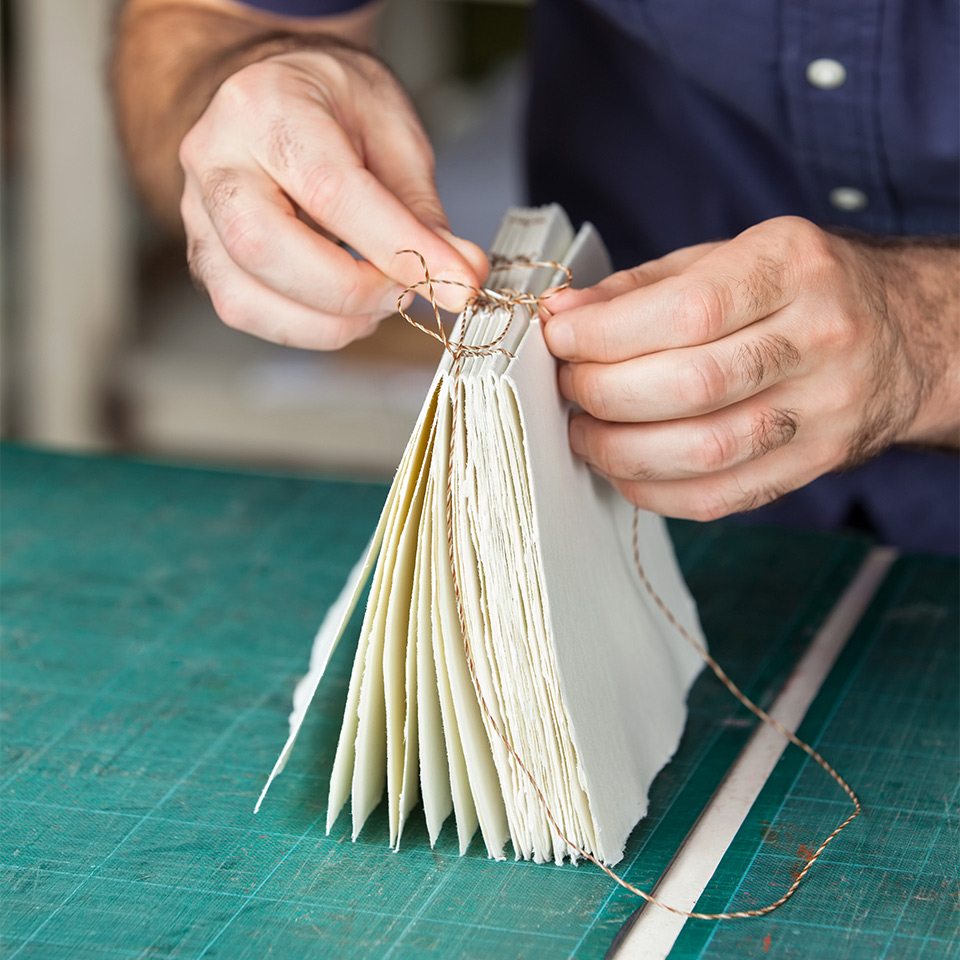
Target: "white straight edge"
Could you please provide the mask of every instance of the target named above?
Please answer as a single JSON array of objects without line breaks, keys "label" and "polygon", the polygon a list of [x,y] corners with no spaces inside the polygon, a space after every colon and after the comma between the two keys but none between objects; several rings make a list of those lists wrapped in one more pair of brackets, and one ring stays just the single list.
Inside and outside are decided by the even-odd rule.
[{"label": "white straight edge", "polygon": [[[761,724],[750,738],[652,892],[657,899],[681,910],[692,911],[779,759],[789,742],[768,724]],[[896,557],[895,549],[880,547],[872,549],[767,712],[795,734],[827,676]],[[687,919],[646,903],[609,955],[619,960],[665,960]]]}]

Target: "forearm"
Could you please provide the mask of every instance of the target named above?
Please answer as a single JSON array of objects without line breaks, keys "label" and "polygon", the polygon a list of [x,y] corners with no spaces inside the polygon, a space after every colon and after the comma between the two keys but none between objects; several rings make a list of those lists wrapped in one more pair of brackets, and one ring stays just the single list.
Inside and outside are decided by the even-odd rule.
[{"label": "forearm", "polygon": [[864,251],[878,278],[879,308],[886,313],[901,339],[899,346],[908,361],[916,387],[916,410],[899,442],[957,448],[960,443],[960,251],[957,238],[930,240],[926,238],[886,239],[850,238]]},{"label": "forearm", "polygon": [[353,12],[327,18],[301,19],[268,15],[229,0],[127,0],[118,15],[112,69],[112,88],[121,139],[133,174],[149,206],[162,222],[179,230],[178,206],[184,180],[178,160],[178,147],[185,134],[203,113],[222,81],[245,66],[281,52],[317,45],[336,39],[362,46],[369,46],[378,5],[370,4]]}]

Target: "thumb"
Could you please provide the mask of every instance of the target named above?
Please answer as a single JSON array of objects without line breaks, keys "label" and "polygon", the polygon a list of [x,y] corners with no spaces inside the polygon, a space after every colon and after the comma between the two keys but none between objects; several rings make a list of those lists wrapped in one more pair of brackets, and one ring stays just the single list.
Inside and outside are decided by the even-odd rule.
[{"label": "thumb", "polygon": [[[450,230],[448,218],[437,193],[431,165],[424,169],[406,170],[406,176],[399,176],[396,167],[381,175],[383,183],[411,213],[441,241],[443,246],[434,249],[430,256],[423,250],[432,278],[450,280],[473,287],[482,285],[489,271],[489,263],[483,250],[475,244],[457,236]],[[455,312],[461,311],[470,295],[470,291],[460,286],[440,284],[435,287],[436,298],[444,309]]]},{"label": "thumb", "polygon": [[456,249],[472,268],[477,276],[477,285],[481,285],[486,281],[490,269],[488,257],[481,247],[470,241],[455,235],[446,227],[437,227],[434,232]]}]

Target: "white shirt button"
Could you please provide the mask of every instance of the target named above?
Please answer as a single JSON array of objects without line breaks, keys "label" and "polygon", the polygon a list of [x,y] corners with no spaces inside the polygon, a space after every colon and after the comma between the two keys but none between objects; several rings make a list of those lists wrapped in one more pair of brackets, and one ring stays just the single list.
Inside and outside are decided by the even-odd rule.
[{"label": "white shirt button", "polygon": [[854,212],[864,210],[868,205],[868,197],[863,191],[855,187],[841,186],[831,190],[828,196],[830,204],[837,209],[848,212]]},{"label": "white shirt button", "polygon": [[820,58],[809,63],[806,69],[806,79],[812,86],[826,90],[836,89],[844,84],[847,74],[844,66],[836,60],[828,58]]}]

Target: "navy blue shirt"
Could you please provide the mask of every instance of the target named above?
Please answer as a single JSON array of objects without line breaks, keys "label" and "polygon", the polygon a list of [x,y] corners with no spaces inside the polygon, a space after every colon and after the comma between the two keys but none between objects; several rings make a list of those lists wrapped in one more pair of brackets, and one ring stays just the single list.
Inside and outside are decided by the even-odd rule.
[{"label": "navy blue shirt", "polygon": [[958,6],[955,0],[724,0],[542,0],[535,9],[532,91],[527,140],[531,200],[535,202],[560,201],[575,219],[596,222],[621,268],[685,245],[730,236],[762,220],[787,213],[804,216],[823,226],[845,226],[880,234],[957,234],[960,197]]},{"label": "navy blue shirt", "polygon": [[[534,8],[531,88],[525,138],[530,202],[561,202],[576,223],[588,219],[598,226],[618,267],[628,267],[682,246],[733,235],[753,224],[781,214],[802,215],[823,226],[841,226],[886,235],[955,235],[960,232],[960,6],[953,0],[605,0],[539,0]],[[816,482],[753,516],[832,527],[853,520],[902,548],[956,552],[960,543],[960,471],[956,455],[893,449],[865,467]],[[292,15],[324,15],[361,5],[353,0],[247,0],[249,5]]]}]

